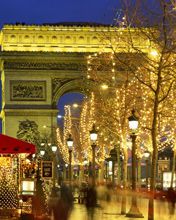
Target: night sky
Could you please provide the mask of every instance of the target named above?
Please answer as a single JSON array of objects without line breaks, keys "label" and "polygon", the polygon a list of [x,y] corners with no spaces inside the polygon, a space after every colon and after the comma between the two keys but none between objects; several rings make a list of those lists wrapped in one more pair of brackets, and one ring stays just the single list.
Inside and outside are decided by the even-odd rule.
[{"label": "night sky", "polygon": [[120,0],[24,0],[7,0],[5,1],[1,1],[0,26],[2,29],[3,24],[8,23],[23,22],[29,24],[54,23],[57,22],[90,22],[107,23],[111,23],[114,15],[119,4]]}]

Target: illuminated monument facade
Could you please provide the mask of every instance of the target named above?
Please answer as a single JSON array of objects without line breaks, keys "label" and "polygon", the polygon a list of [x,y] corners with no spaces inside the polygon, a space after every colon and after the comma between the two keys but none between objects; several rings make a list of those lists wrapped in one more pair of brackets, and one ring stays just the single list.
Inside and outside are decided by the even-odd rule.
[{"label": "illuminated monument facade", "polygon": [[[5,25],[0,32],[0,65],[2,85],[2,109],[1,113],[3,133],[15,137],[19,126],[19,121],[30,120],[35,121],[38,125],[41,132],[44,124],[50,126],[56,123],[56,116],[58,112],[57,107],[57,103],[60,97],[67,92],[76,91],[81,91],[81,88],[84,87],[83,78],[86,74],[87,70],[86,58],[89,53],[102,52],[111,52],[111,46],[107,43],[107,39],[117,45],[116,51],[123,52],[126,46],[122,39],[118,41],[115,37],[118,31],[122,31],[122,35],[125,36],[125,30],[119,30],[112,27],[100,25],[67,24],[49,25],[20,25]],[[145,51],[148,47],[148,43],[140,40],[136,35],[136,41],[137,47],[142,45]]]}]

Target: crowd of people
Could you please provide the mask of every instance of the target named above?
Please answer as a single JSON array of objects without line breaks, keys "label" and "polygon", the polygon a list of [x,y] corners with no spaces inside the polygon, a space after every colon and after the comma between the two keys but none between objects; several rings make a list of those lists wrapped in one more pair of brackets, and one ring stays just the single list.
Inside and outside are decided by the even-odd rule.
[{"label": "crowd of people", "polygon": [[[99,207],[101,210],[101,201],[111,202],[110,201],[114,195],[116,198],[120,198],[123,194],[124,197],[124,189],[120,189],[116,188],[111,184],[100,184],[95,186],[90,183],[85,182],[80,185],[71,185],[67,183],[62,182],[58,187],[52,188],[50,195],[48,199],[48,216],[41,219],[45,220],[68,220],[71,213],[73,209],[75,200],[76,198],[76,202],[81,204],[85,206],[87,211],[88,217],[89,220],[93,220],[95,212]],[[168,204],[169,214],[174,217],[175,213],[176,192],[173,188],[169,188],[165,193],[165,200]],[[134,196],[130,190],[126,190],[126,196]],[[137,196],[144,196],[144,194],[140,195],[140,192]],[[25,219],[35,219],[31,217],[32,218],[22,218]]]},{"label": "crowd of people", "polygon": [[[53,215],[53,219],[56,220],[68,220],[68,219],[73,208],[74,200],[75,200],[74,195],[74,191],[75,191],[74,187],[67,184],[61,183],[60,187],[58,192],[52,192],[48,201],[49,211],[49,216]],[[94,211],[94,207],[98,207],[97,200],[97,193],[96,188],[92,185],[90,184],[86,184],[83,189],[79,189],[77,201],[80,202],[80,197],[81,193],[83,193],[82,198],[83,199],[81,203],[85,205],[87,209],[87,211],[90,217],[90,219],[93,219]]]},{"label": "crowd of people", "polygon": [[[100,184],[95,187],[95,186],[89,183],[84,183],[79,187],[78,191],[78,195],[76,199],[78,203],[82,204],[86,207],[88,215],[88,220],[93,220],[94,218],[95,211],[99,208],[101,209],[101,201],[109,202],[111,201],[113,196],[116,198],[116,203],[118,200],[118,198],[122,197],[123,194],[124,196],[124,190],[120,188],[115,188],[110,184]],[[68,186],[63,184],[60,189],[60,198],[55,205],[53,212],[54,216],[54,220],[68,220],[71,212],[73,208],[74,199],[74,186],[72,189]],[[168,206],[169,215],[174,217],[175,213],[176,193],[176,191],[172,188],[170,187],[165,193],[164,201],[167,202]],[[132,191],[128,190],[126,190],[125,195],[128,196],[134,196]],[[139,193],[139,196],[144,196]]]}]

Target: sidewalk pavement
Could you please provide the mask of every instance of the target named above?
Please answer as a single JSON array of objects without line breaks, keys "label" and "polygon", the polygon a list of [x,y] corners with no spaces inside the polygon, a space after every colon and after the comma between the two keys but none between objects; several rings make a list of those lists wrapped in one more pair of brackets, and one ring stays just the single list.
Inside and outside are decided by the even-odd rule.
[{"label": "sidewalk pavement", "polygon": [[[136,220],[140,218],[130,218],[120,214],[121,212],[121,199],[117,197],[112,199],[110,202],[107,202],[103,201],[99,203],[100,205],[101,206],[94,209],[96,211],[92,212],[88,212],[84,204],[79,204],[76,202],[74,203],[74,207],[71,213],[69,220]],[[173,216],[169,215],[168,203],[166,201],[156,200],[155,199],[154,206],[154,220],[176,220],[176,209],[175,211],[175,215]],[[148,220],[148,199],[142,198],[138,198],[138,208],[143,215],[145,217],[140,219],[147,220]],[[131,198],[127,197],[126,208],[126,212],[128,212],[131,206]],[[7,220],[8,218],[0,218],[0,220]],[[14,218],[9,218],[11,220],[17,220]],[[50,219],[53,220],[53,218]]]},{"label": "sidewalk pavement", "polygon": [[[121,201],[116,201],[113,201],[109,203],[105,202],[99,203],[101,204],[101,208],[95,208],[95,210],[94,214],[92,218],[88,217],[88,213],[86,207],[82,204],[75,204],[69,220],[90,220],[88,219],[95,220],[118,220],[116,219],[123,220],[136,220],[140,218],[130,218],[120,214],[121,212]],[[168,204],[166,201],[163,201],[155,200],[154,205],[155,210],[154,211],[154,220],[176,220],[176,211],[174,217],[173,215],[171,216],[169,215]],[[138,208],[143,215],[145,217],[140,219],[147,220],[148,220],[148,199],[139,198],[138,201]],[[128,212],[130,208],[131,204],[131,199],[127,197],[127,201],[126,210]]]}]

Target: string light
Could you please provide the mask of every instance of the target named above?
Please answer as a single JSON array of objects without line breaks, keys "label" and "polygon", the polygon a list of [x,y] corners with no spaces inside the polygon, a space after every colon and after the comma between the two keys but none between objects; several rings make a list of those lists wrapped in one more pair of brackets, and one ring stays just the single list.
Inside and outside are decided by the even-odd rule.
[{"label": "string light", "polygon": [[17,192],[18,192],[17,186],[15,183],[14,178],[12,172],[12,168],[10,167],[2,166],[4,167],[0,167],[0,196],[0,207],[3,208],[9,209],[13,209],[17,208],[18,204],[18,196]]},{"label": "string light", "polygon": [[[140,118],[140,124],[138,132],[138,141],[144,141],[143,145],[152,151],[151,130],[152,128],[155,92],[158,84],[158,78],[159,60],[163,54],[160,53],[161,49],[152,45],[149,39],[143,39],[143,37],[138,40],[143,40],[145,45],[140,51],[140,47],[138,52],[144,60],[138,63],[135,60],[127,58],[124,62],[130,62],[124,65],[119,61],[121,58],[116,52],[118,48],[113,48],[113,44],[109,41],[109,48],[111,48],[107,54],[106,48],[108,44],[98,53],[95,53],[87,56],[87,73],[86,77],[90,87],[88,89],[91,94],[91,96],[85,100],[81,111],[80,130],[81,153],[84,154],[85,148],[88,153],[88,157],[91,158],[91,152],[89,138],[89,133],[92,123],[96,121],[97,125],[101,131],[98,142],[103,148],[108,146],[109,150],[113,144],[111,140],[119,144],[118,140],[121,140],[120,144],[123,150],[126,151],[129,134],[127,118],[131,113],[131,109],[135,108]],[[158,112],[159,112],[156,123],[157,131],[157,142],[158,150],[163,150],[168,145],[172,146],[170,142],[174,141],[175,129],[175,122],[174,120],[176,111],[174,106],[176,95],[172,88],[166,100],[158,103]],[[135,52],[135,47],[138,43],[135,39],[135,30],[130,37],[126,31],[127,23],[126,16],[123,15],[118,31],[114,37],[114,41],[119,42],[124,45],[124,52]],[[162,70],[161,83],[161,89],[159,95],[159,99],[164,96],[165,96],[170,84],[171,80],[170,74],[175,68],[173,55],[167,61],[163,55],[163,63],[169,63],[166,68],[166,70]],[[124,70],[121,75],[124,80],[119,83],[117,81],[117,74],[121,74],[121,72],[116,73],[118,68]],[[99,88],[102,83],[108,85],[108,89],[103,93]],[[169,133],[165,133],[165,129],[170,123]],[[161,138],[164,135],[167,139],[162,143]],[[106,156],[101,153],[102,159]],[[131,40],[132,42],[132,46],[130,46]],[[130,66],[129,70],[126,66]],[[65,151],[62,152],[66,155]]]}]

